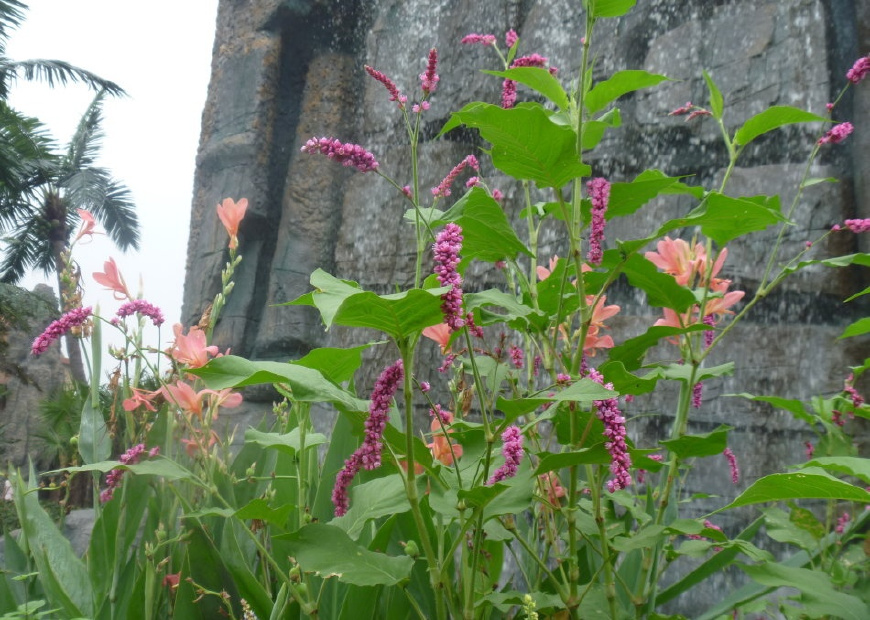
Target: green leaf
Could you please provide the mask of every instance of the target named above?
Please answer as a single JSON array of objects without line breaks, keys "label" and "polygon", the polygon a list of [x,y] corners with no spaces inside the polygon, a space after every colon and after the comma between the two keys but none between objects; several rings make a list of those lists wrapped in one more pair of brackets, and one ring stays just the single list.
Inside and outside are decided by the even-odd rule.
[{"label": "green leaf", "polygon": [[326,379],[319,371],[295,364],[276,362],[256,362],[232,355],[227,355],[212,359],[205,366],[187,371],[202,378],[207,386],[212,389],[221,389],[229,387],[241,387],[251,385],[281,383],[286,384],[290,387],[294,400],[305,402],[331,402],[340,404],[352,410],[367,410],[367,403]]},{"label": "green leaf", "polygon": [[[801,527],[792,521],[790,514],[778,507],[773,507],[764,510],[766,530],[767,535],[778,542],[796,545],[804,550],[811,551],[816,548],[821,537],[817,537],[805,527]],[[824,527],[821,527],[821,535],[825,534]],[[820,525],[816,519],[816,524]]]},{"label": "green leaf", "polygon": [[352,491],[352,499],[349,510],[344,516],[332,519],[329,524],[340,528],[346,532],[350,538],[357,540],[365,525],[369,520],[395,514],[399,514],[410,510],[410,505],[406,493],[404,483],[398,474],[372,480],[354,487]]},{"label": "green leaf", "polygon": [[865,317],[849,325],[839,337],[841,339],[865,334],[870,332],[870,317]]},{"label": "green leaf", "polygon": [[305,572],[313,572],[325,579],[334,576],[341,582],[360,586],[393,585],[409,578],[414,561],[408,556],[394,557],[370,551],[351,540],[345,531],[335,526],[316,523],[311,523],[292,533],[274,537],[286,542],[289,551]]},{"label": "green leaf", "polygon": [[568,97],[558,80],[546,68],[536,67],[519,67],[502,71],[481,71],[486,74],[502,77],[525,85],[542,94],[559,108],[564,110],[569,107]]},{"label": "green leaf", "polygon": [[637,0],[589,0],[593,17],[598,18],[605,17],[618,17],[626,14],[629,10],[635,6]]},{"label": "green leaf", "polygon": [[639,174],[632,182],[616,182],[611,184],[611,191],[606,214],[608,219],[615,217],[627,216],[632,214],[655,197],[676,185],[681,177],[670,177],[657,170],[647,170]]},{"label": "green leaf", "polygon": [[870,294],[870,287],[868,287],[863,290],[851,296],[845,300],[845,302],[849,302],[859,297]]},{"label": "green leaf", "polygon": [[583,378],[564,389],[552,395],[543,392],[539,395],[526,398],[512,399],[508,400],[500,396],[497,402],[496,408],[503,412],[509,420],[528,413],[549,402],[561,402],[566,401],[573,402],[590,403],[596,400],[603,400],[616,397],[619,393],[607,389],[591,379]]},{"label": "green leaf", "polygon": [[576,148],[576,134],[570,127],[554,123],[545,109],[535,104],[522,104],[510,109],[504,109],[497,105],[473,103],[454,113],[452,118],[457,122],[479,130],[482,137],[493,145],[490,153],[494,167],[517,179],[534,181],[539,187],[561,187],[574,178],[589,175],[592,169],[580,161]]},{"label": "green leaf", "polygon": [[660,339],[673,337],[687,333],[707,330],[707,325],[698,324],[683,328],[678,328],[663,326],[651,326],[644,334],[628,340],[623,343],[609,350],[609,360],[622,362],[626,371],[634,371],[641,367],[643,358],[647,350],[657,344]]},{"label": "green leaf", "polygon": [[808,467],[820,467],[826,470],[837,472],[861,479],[864,483],[870,485],[870,459],[857,457],[843,456],[836,456],[832,457],[823,457],[815,458],[801,465],[802,470]]},{"label": "green leaf", "polygon": [[597,84],[584,98],[583,103],[590,114],[594,114],[602,109],[620,97],[630,92],[654,86],[670,79],[663,75],[655,74],[642,70],[624,70],[616,73],[608,79]]},{"label": "green leaf", "polygon": [[807,411],[802,401],[771,396],[757,396],[747,393],[729,395],[739,397],[761,402],[766,402],[778,408],[791,412],[796,419],[803,421],[811,425],[815,424],[815,417]]},{"label": "green leaf", "polygon": [[474,187],[461,198],[443,215],[442,220],[446,222],[454,222],[461,226],[463,238],[462,254],[463,258],[476,258],[480,260],[491,262],[508,259],[514,259],[518,253],[533,255],[516,235],[501,206],[482,188]]},{"label": "green leaf", "polygon": [[[256,429],[252,428],[247,429],[245,433],[245,443],[254,443],[267,448],[273,448],[290,455],[293,456],[301,449],[301,434],[299,428],[297,427],[285,434],[262,432]],[[327,439],[325,435],[318,433],[306,433],[305,438],[305,448],[308,449],[326,443]]]},{"label": "green leaf", "polygon": [[[780,212],[779,197],[734,198],[715,192],[711,192],[704,203],[694,210],[685,218],[668,222],[663,228],[670,230],[674,228],[673,224],[679,222],[681,226],[700,226],[702,233],[723,247],[732,240],[747,233],[762,230],[769,226],[786,220]],[[665,234],[660,230],[658,236]]]},{"label": "green leaf", "polygon": [[316,348],[300,359],[294,361],[295,364],[319,371],[327,379],[338,384],[351,380],[362,362],[362,352],[372,346],[385,343],[383,340],[378,342],[371,342],[360,346],[349,348]]},{"label": "green leaf", "polygon": [[721,121],[724,110],[724,99],[721,92],[707,71],[703,71],[703,76],[710,92],[710,110],[714,118]]},{"label": "green leaf", "polygon": [[597,119],[585,121],[582,127],[581,147],[585,152],[593,149],[600,143],[607,129],[621,126],[621,115],[618,108],[612,108]]},{"label": "green leaf", "polygon": [[[498,289],[489,289],[481,292],[466,294],[464,298],[465,308],[469,311],[477,309],[481,309],[481,320],[478,325],[484,326],[498,323],[524,319],[530,315],[541,315],[531,307],[517,301],[515,296],[506,293]],[[501,313],[488,310],[491,306],[505,311]]]},{"label": "green leaf", "polygon": [[539,463],[535,471],[535,475],[540,475],[552,471],[557,471],[569,466],[592,464],[606,464],[611,462],[611,457],[603,442],[589,448],[585,448],[564,453],[552,453],[543,452],[538,455],[540,459]]},{"label": "green leaf", "polygon": [[848,620],[864,620],[870,616],[870,609],[865,602],[858,598],[836,590],[831,582],[830,576],[821,571],[787,566],[775,563],[768,563],[760,565],[736,564],[755,581],[765,586],[797,588],[801,593],[801,601],[804,605],[804,611],[812,617],[834,616]]},{"label": "green leaf", "polygon": [[825,178],[810,178],[801,183],[800,188],[803,189],[822,183],[838,183],[839,179],[832,177],[827,177]]},{"label": "green leaf", "polygon": [[606,382],[612,383],[615,391],[621,394],[627,394],[636,395],[645,394],[653,391],[658,381],[658,377],[651,373],[643,377],[637,376],[627,371],[623,363],[615,360],[610,360],[600,366],[599,370],[605,378]]},{"label": "green leaf", "polygon": [[[646,303],[651,306],[671,308],[678,312],[683,312],[695,304],[695,295],[688,289],[678,284],[673,276],[659,271],[653,263],[639,254],[633,254],[621,261],[621,267],[633,287],[643,290],[647,296]],[[620,266],[620,253],[616,250],[608,250],[605,254],[601,265],[608,269]]]},{"label": "green leaf", "polygon": [[93,406],[92,399],[88,398],[85,402],[81,415],[81,421],[79,435],[79,450],[83,462],[89,464],[106,460],[111,455],[111,440],[102,413],[99,408]]},{"label": "green leaf", "polygon": [[118,461],[102,461],[87,465],[62,468],[55,471],[66,471],[71,473],[84,472],[97,472],[106,473],[114,469],[128,470],[138,475],[154,475],[163,477],[169,480],[189,480],[197,483],[198,479],[192,472],[173,460],[157,456],[135,464],[125,464]]},{"label": "green leaf", "polygon": [[[656,368],[645,377],[650,378],[655,377],[676,380],[689,381],[691,378],[692,369],[691,365],[681,364],[669,364],[669,365]],[[732,374],[734,370],[734,362],[728,362],[728,363],[713,367],[703,367],[699,368],[694,379],[695,383],[711,378],[719,377]]]},{"label": "green leaf", "polygon": [[870,503],[870,492],[836,478],[819,468],[813,467],[793,473],[774,474],[761,478],[755,482],[730,504],[710,514],[745,505],[795,499],[838,499],[863,503]]},{"label": "green leaf", "polygon": [[830,119],[790,106],[773,106],[750,118],[744,124],[736,133],[734,139],[735,143],[743,147],[759,136],[783,126],[796,123],[817,122],[828,123]]},{"label": "green leaf", "polygon": [[663,440],[659,442],[683,459],[697,457],[715,456],[722,453],[727,446],[727,433],[734,428],[726,425],[721,425],[709,433],[694,435],[685,435],[673,440]]}]

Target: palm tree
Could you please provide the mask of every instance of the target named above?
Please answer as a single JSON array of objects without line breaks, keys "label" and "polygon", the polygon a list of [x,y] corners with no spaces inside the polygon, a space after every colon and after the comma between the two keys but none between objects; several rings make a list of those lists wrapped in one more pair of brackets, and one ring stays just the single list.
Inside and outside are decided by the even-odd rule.
[{"label": "palm tree", "polygon": [[[72,234],[80,225],[79,209],[89,211],[116,245],[123,250],[139,248],[139,224],[129,190],[106,170],[95,163],[103,135],[101,129],[102,103],[107,91],[100,91],[83,116],[65,152],[61,154],[51,152],[46,142],[28,146],[40,165],[24,165],[24,174],[16,176],[14,191],[3,191],[0,180],[0,234],[5,235],[2,261],[0,261],[0,282],[17,283],[30,268],[40,268],[44,273],[55,272],[63,311],[68,309],[70,300],[75,298],[77,285],[75,279],[63,276],[69,264],[68,255]],[[68,334],[67,345],[73,378],[79,381],[86,380],[77,339]]]}]

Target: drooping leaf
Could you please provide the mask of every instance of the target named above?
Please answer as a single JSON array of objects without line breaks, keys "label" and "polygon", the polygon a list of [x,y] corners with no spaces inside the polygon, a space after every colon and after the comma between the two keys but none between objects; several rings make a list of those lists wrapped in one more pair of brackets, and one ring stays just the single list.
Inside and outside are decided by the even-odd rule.
[{"label": "drooping leaf", "polygon": [[[668,364],[670,365],[657,367],[646,376],[650,378],[655,377],[676,380],[689,381],[692,377],[692,369],[691,365],[681,364]],[[734,362],[727,363],[713,367],[702,367],[698,369],[694,378],[695,383],[711,378],[719,377],[732,374],[735,366]]]},{"label": "drooping leaf", "polygon": [[772,396],[757,396],[747,393],[741,393],[732,395],[760,402],[767,402],[775,407],[783,409],[792,413],[796,419],[801,420],[811,425],[815,423],[813,415],[809,413],[801,401]]},{"label": "drooping leaf", "polygon": [[535,104],[521,104],[511,109],[489,104],[473,103],[454,113],[450,125],[462,124],[478,129],[482,137],[492,144],[491,155],[493,166],[516,179],[533,181],[540,187],[561,187],[575,177],[589,175],[591,168],[580,161],[576,148],[576,133],[568,126],[554,123],[545,109]]},{"label": "drooping leaf", "polygon": [[734,139],[738,145],[745,146],[758,137],[768,132],[786,125],[798,123],[815,122],[829,123],[829,119],[791,106],[772,106],[747,120],[736,133]]},{"label": "drooping leaf", "polygon": [[[253,428],[247,429],[245,433],[245,442],[257,444],[267,448],[273,448],[293,456],[301,449],[301,442],[302,438],[299,428],[297,427],[285,434],[263,432]],[[306,433],[305,438],[305,448],[308,449],[326,443],[327,439],[326,436],[320,433]]]},{"label": "drooping leaf", "polygon": [[808,467],[820,467],[826,470],[840,473],[855,477],[870,485],[870,459],[857,457],[845,456],[835,456],[831,457],[821,457],[815,458],[801,465],[802,470]]},{"label": "drooping leaf", "polygon": [[870,317],[865,317],[849,325],[838,338],[842,339],[862,335],[870,332]]},{"label": "drooping leaf", "polygon": [[784,274],[790,274],[812,265],[821,265],[829,267],[843,267],[855,264],[865,266],[870,266],[870,253],[858,253],[854,254],[818,260],[811,260],[803,261],[784,270]]},{"label": "drooping leaf", "polygon": [[683,312],[696,303],[695,297],[689,289],[678,284],[673,276],[659,271],[653,263],[639,254],[633,254],[623,260],[618,250],[607,250],[602,261],[602,266],[609,268],[620,267],[627,277],[631,285],[644,291],[647,296],[647,304],[658,307],[671,308],[678,312]]},{"label": "drooping leaf", "polygon": [[392,557],[382,553],[376,553],[356,544],[343,529],[332,525],[311,523],[290,534],[276,536],[275,538],[286,542],[290,552],[305,572],[312,572],[324,578],[335,577],[342,582],[361,586],[394,585],[409,577],[414,561],[409,556]]},{"label": "drooping leaf", "polygon": [[703,76],[710,92],[710,111],[715,119],[721,119],[724,111],[724,99],[722,93],[708,72],[703,70]]},{"label": "drooping leaf", "polygon": [[404,483],[398,473],[373,480],[354,487],[352,491],[352,500],[349,509],[345,515],[333,519],[329,524],[340,528],[346,532],[350,538],[357,540],[365,525],[370,519],[377,519],[384,516],[403,513],[411,509],[406,493]]},{"label": "drooping leaf", "polygon": [[780,212],[779,197],[734,198],[717,192],[711,192],[704,203],[694,210],[686,217],[666,223],[659,232],[658,237],[678,226],[672,225],[678,223],[682,226],[700,226],[703,234],[722,246],[734,239],[748,233],[763,230],[769,226],[786,220]]},{"label": "drooping leaf", "polygon": [[[540,315],[533,308],[517,301],[516,297],[497,289],[490,289],[476,293],[465,294],[465,308],[469,311],[481,309],[481,321],[478,323],[482,326],[518,320],[524,320],[531,315]],[[489,310],[494,307],[498,310]]]},{"label": "drooping leaf", "polygon": [[709,433],[693,435],[684,435],[676,439],[659,441],[660,443],[676,454],[682,459],[697,457],[703,457],[721,454],[727,446],[727,433],[734,428],[726,425],[721,425]]},{"label": "drooping leaf", "polygon": [[712,513],[746,505],[784,500],[803,499],[838,499],[863,503],[870,503],[870,492],[830,475],[822,469],[815,467],[809,467],[798,472],[768,475],[756,481],[730,504]]},{"label": "drooping leaf", "polygon": [[609,360],[600,366],[599,370],[604,376],[606,381],[613,384],[614,390],[622,394],[640,395],[652,392],[657,384],[658,378],[654,373],[650,373],[644,377],[640,377],[627,371],[623,363],[615,360]]},{"label": "drooping leaf", "polygon": [[482,188],[474,187],[454,204],[441,218],[445,222],[456,222],[462,229],[463,241],[462,254],[463,258],[476,258],[480,260],[491,262],[507,259],[513,259],[520,253],[531,256],[531,253],[516,235],[506,216],[502,207]]},{"label": "drooping leaf", "polygon": [[642,70],[624,70],[616,73],[608,79],[597,84],[584,97],[583,104],[591,115],[601,110],[613,101],[630,92],[657,85],[663,81],[670,80],[666,76],[652,73]]},{"label": "drooping leaf", "polygon": [[558,80],[547,69],[539,67],[519,67],[502,71],[481,71],[484,73],[512,80],[525,85],[540,93],[561,109],[567,109],[569,105],[568,97]]},{"label": "drooping leaf", "polygon": [[514,419],[519,416],[531,412],[549,402],[559,402],[566,401],[586,403],[590,403],[596,400],[603,400],[616,397],[619,393],[607,389],[591,379],[583,378],[566,388],[551,395],[547,392],[543,392],[538,395],[526,398],[512,399],[498,398],[496,408],[503,412],[508,420]]}]

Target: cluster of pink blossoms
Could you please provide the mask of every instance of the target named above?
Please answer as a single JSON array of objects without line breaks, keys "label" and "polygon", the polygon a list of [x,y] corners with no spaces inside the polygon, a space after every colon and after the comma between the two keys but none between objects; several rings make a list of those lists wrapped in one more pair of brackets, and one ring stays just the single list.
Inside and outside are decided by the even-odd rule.
[{"label": "cluster of pink blossoms", "polygon": [[32,345],[32,355],[39,355],[45,352],[50,346],[55,341],[68,332],[72,328],[80,326],[84,324],[92,314],[92,307],[85,307],[83,308],[77,308],[69,311],[53,322],[35,339]]},{"label": "cluster of pink blossoms", "polygon": [[860,58],[856,61],[851,69],[846,74],[847,79],[854,84],[858,83],[866,77],[870,72],[870,56],[867,56]]},{"label": "cluster of pink blossoms", "polygon": [[[100,502],[105,503],[112,499],[115,489],[120,486],[121,480],[126,470],[117,468],[111,470],[106,477],[107,488],[100,493]],[[146,452],[145,444],[141,443],[127,450],[124,454],[119,457],[119,461],[125,465],[133,465],[140,462]],[[149,458],[156,456],[159,452],[159,447],[154,447],[146,453]]]},{"label": "cluster of pink blossoms", "polygon": [[442,295],[442,309],[446,323],[452,331],[457,331],[465,325],[465,320],[462,309],[462,278],[458,272],[457,267],[460,261],[459,256],[463,240],[461,227],[451,221],[439,234],[433,247],[435,267],[434,271],[439,281],[442,286],[451,286],[451,290]]},{"label": "cluster of pink blossoms", "polygon": [[467,166],[479,172],[479,163],[477,159],[474,155],[468,155],[448,173],[448,174],[436,187],[431,190],[434,197],[446,197],[451,195],[451,187],[458,176]]},{"label": "cluster of pink blossoms", "polygon": [[837,144],[842,142],[853,132],[854,128],[852,124],[848,122],[843,122],[832,127],[823,137],[818,140],[818,144],[821,145],[828,143]]},{"label": "cluster of pink blossoms", "polygon": [[428,60],[426,72],[420,74],[419,78],[421,81],[421,87],[424,93],[428,95],[436,90],[440,77],[436,72],[437,66],[437,52],[436,48],[432,48],[428,55]]},{"label": "cluster of pink blossoms", "polygon": [[161,310],[156,306],[142,299],[137,299],[125,303],[117,310],[116,314],[120,319],[137,313],[151,319],[153,324],[158,327],[164,323],[165,319]]},{"label": "cluster of pink blossoms", "polygon": [[390,94],[390,101],[396,101],[398,105],[399,109],[403,109],[405,104],[407,101],[407,97],[402,95],[394,82],[383,73],[365,64],[364,68],[367,73],[374,79],[384,85],[384,86]]},{"label": "cluster of pink blossoms", "polygon": [[504,464],[498,468],[487,482],[490,486],[516,475],[523,456],[523,438],[519,427],[515,426],[509,426],[502,434],[501,438],[503,442],[502,453],[505,460]]},{"label": "cluster of pink blossoms", "polygon": [[371,470],[381,466],[382,436],[389,418],[389,411],[393,397],[404,377],[404,369],[402,360],[397,360],[394,364],[386,368],[379,377],[373,389],[369,414],[365,424],[365,436],[362,445],[346,460],[343,468],[337,475],[332,494],[332,500],[335,507],[335,516],[343,516],[349,508],[348,489],[357,473],[363,468]]},{"label": "cluster of pink blossoms", "polygon": [[604,239],[605,215],[608,206],[610,191],[610,184],[605,178],[593,178],[587,184],[587,190],[592,205],[591,212],[591,225],[589,242],[590,246],[587,256],[587,261],[593,265],[600,265],[603,256],[602,243]]},{"label": "cluster of pink blossoms", "polygon": [[[866,232],[870,232],[870,219],[848,219],[844,221],[844,226],[852,232],[857,234]],[[835,229],[836,230],[840,229],[838,225]]]},{"label": "cluster of pink blossoms", "polygon": [[728,461],[731,473],[731,477],[733,484],[737,485],[739,481],[740,474],[736,456],[730,448],[726,448],[723,452],[723,454]]},{"label": "cluster of pink blossoms", "polygon": [[[618,406],[618,399],[612,398],[593,402],[597,416],[604,424],[605,447],[611,455],[611,464],[610,468],[613,478],[607,482],[608,491],[613,492],[628,487],[632,482],[630,470],[632,462],[625,439],[626,435],[625,420]],[[604,383],[604,377],[595,369],[589,369],[587,373],[589,378],[608,389],[613,390],[613,383]]]},{"label": "cluster of pink blossoms", "polygon": [[309,139],[300,151],[310,154],[322,154],[335,161],[347,167],[353,167],[362,173],[376,171],[379,165],[373,154],[369,152],[361,146],[353,143],[343,143],[339,140],[331,137]]}]

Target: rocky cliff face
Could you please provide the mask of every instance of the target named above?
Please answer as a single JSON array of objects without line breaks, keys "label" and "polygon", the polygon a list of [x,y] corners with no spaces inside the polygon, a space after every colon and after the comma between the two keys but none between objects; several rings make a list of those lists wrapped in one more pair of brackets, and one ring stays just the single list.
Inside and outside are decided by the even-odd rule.
[{"label": "rocky cliff face", "polygon": [[[298,152],[308,137],[332,135],[367,146],[394,179],[411,179],[403,127],[382,86],[365,76],[365,63],[391,76],[404,91],[415,89],[430,46],[439,48],[441,82],[425,118],[422,187],[432,187],[464,156],[480,146],[473,135],[459,132],[433,139],[451,112],[470,100],[500,101],[500,80],[478,73],[480,68],[497,68],[491,51],[458,45],[466,33],[518,31],[523,53],[540,52],[567,78],[576,72],[583,19],[577,0],[531,0],[500,2],[393,0],[222,0],[219,7],[212,75],[197,165],[183,314],[185,323],[193,324],[218,290],[226,237],[212,209],[224,196],[247,197],[252,205],[239,233],[244,260],[236,278],[236,287],[215,332],[218,343],[256,359],[291,360],[317,346],[366,342],[370,334],[324,333],[317,317],[306,309],[273,306],[309,291],[309,274],[316,266],[380,292],[407,285],[412,273],[411,232],[402,224],[403,200],[384,179],[358,174]],[[693,175],[706,183],[721,177],[726,159],[714,123],[687,123],[666,113],[687,101],[707,101],[701,69],[708,70],[725,94],[727,121],[731,130],[768,105],[789,104],[825,114],[825,103],[836,99],[853,60],[870,50],[870,6],[846,0],[649,0],[623,19],[603,21],[596,35],[596,77],[602,78],[620,69],[643,69],[668,75],[675,80],[620,101],[624,125],[607,136],[592,161],[594,174],[625,181],[651,166],[673,175]],[[805,437],[801,425],[765,406],[719,397],[730,392],[780,393],[797,398],[840,390],[846,367],[867,355],[866,342],[834,343],[843,326],[856,319],[836,303],[868,284],[866,271],[810,271],[768,299],[720,353],[719,360],[738,358],[736,377],[708,386],[704,406],[695,418],[694,431],[704,432],[724,421],[738,428],[731,439],[748,481],[798,457]],[[841,183],[817,185],[806,193],[797,215],[807,228],[789,233],[791,248],[844,218],[870,215],[870,88],[854,89],[837,107],[838,119],[855,121],[856,131],[847,143],[825,152],[811,176],[838,176]],[[772,134],[751,145],[728,187],[733,195],[780,192],[789,205],[814,137],[800,126]],[[759,276],[758,262],[772,237],[762,234],[732,247],[725,272],[750,293]],[[615,290],[608,300],[624,306],[613,332],[627,338],[645,329],[654,313],[625,291]],[[695,477],[698,490],[735,495],[724,466]],[[662,200],[639,225],[652,230],[656,221],[686,211],[686,203]],[[507,210],[519,210],[518,189],[492,170],[485,170],[489,184],[505,191]],[[668,425],[666,419],[646,418],[631,431],[635,437],[658,436]],[[854,250],[855,237],[843,235],[832,241],[843,246],[816,249],[821,254]],[[633,239],[645,231],[620,229],[617,222],[607,236]],[[468,275],[472,286],[485,287],[489,274],[481,270]],[[658,401],[639,402],[637,412],[656,410]],[[358,386],[371,386],[375,364]],[[379,362],[396,357],[394,352],[378,351]]]}]

